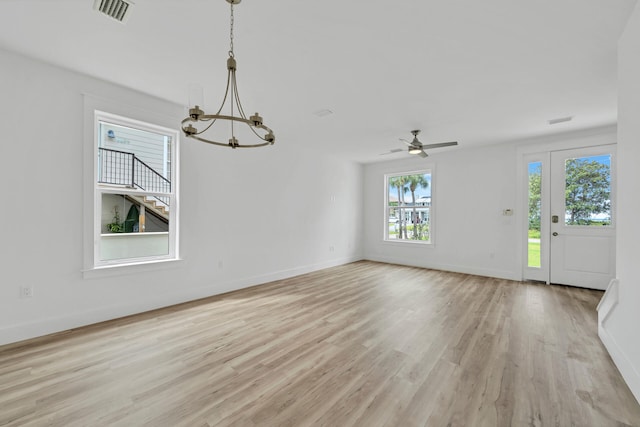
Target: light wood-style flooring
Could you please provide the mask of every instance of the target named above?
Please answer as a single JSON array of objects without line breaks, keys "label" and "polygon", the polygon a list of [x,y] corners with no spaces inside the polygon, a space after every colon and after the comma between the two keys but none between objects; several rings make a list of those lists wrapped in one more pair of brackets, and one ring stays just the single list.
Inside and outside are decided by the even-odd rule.
[{"label": "light wood-style flooring", "polygon": [[214,297],[0,348],[0,426],[275,426],[640,426],[640,409],[597,336],[596,306],[602,292],[564,287],[525,283],[363,261]]}]

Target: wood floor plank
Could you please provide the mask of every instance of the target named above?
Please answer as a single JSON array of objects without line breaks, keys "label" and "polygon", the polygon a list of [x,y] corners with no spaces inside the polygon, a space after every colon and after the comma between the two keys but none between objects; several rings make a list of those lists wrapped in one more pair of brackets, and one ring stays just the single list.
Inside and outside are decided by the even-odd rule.
[{"label": "wood floor plank", "polygon": [[363,261],[28,341],[0,347],[0,426],[357,426],[640,426],[640,409],[597,336],[596,306],[602,294],[598,291],[527,283]]}]

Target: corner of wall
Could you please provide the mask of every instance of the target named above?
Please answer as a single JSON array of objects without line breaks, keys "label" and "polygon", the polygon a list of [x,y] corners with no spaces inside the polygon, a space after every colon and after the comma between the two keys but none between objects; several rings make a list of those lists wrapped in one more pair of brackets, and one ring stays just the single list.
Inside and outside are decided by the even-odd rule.
[{"label": "corner of wall", "polygon": [[607,328],[606,324],[599,321],[598,328],[598,335],[601,341],[607,350],[614,363],[620,372],[630,390],[638,402],[640,402],[640,373],[636,370],[634,365],[617,341]]},{"label": "corner of wall", "polygon": [[603,325],[618,303],[619,295],[619,279],[612,279],[609,284],[606,290],[597,307],[598,317],[598,322],[599,326]]}]

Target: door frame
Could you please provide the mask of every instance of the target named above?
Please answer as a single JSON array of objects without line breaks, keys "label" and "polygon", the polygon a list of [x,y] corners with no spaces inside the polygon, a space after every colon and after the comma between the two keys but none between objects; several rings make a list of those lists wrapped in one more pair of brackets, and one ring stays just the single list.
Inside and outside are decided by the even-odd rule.
[{"label": "door frame", "polygon": [[[522,161],[525,172],[524,187],[524,203],[523,208],[524,222],[523,261],[522,270],[523,280],[529,280],[540,281],[549,284],[550,272],[550,226],[548,212],[550,212],[550,175],[550,168],[551,150],[538,153],[525,154]],[[540,243],[540,267],[528,267],[528,239],[529,221],[528,217],[529,207],[529,182],[528,165],[533,162],[539,162],[542,164],[541,183],[541,204],[540,209],[541,213],[540,224],[541,222]]]},{"label": "door frame", "polygon": [[[516,149],[518,162],[517,167],[518,186],[516,206],[520,206],[521,213],[516,215],[518,232],[517,243],[520,249],[519,253],[521,280],[532,280],[544,282],[549,284],[549,241],[550,237],[549,228],[541,231],[541,246],[546,254],[541,254],[541,264],[546,261],[546,272],[536,274],[534,269],[528,267],[528,170],[527,166],[530,161],[542,160],[547,165],[543,169],[543,185],[550,185],[550,163],[551,151],[557,151],[617,144],[617,127],[613,125],[582,131],[570,132],[563,134],[526,141],[522,142]],[[545,206],[549,206],[550,198],[549,189],[543,190],[543,199],[541,203]],[[541,227],[549,227],[550,218],[545,218],[543,206],[543,214],[541,220]]]}]

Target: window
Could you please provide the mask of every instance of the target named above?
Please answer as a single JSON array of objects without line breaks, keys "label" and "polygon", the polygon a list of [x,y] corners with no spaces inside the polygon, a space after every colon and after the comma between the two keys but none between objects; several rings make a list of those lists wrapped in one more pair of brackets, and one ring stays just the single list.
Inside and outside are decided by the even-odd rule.
[{"label": "window", "polygon": [[385,176],[386,205],[385,210],[385,241],[404,241],[418,243],[431,243],[432,237],[432,175],[430,170],[423,170],[418,172],[389,175]]},{"label": "window", "polygon": [[528,232],[527,239],[528,267],[541,268],[541,204],[542,200],[541,196],[542,186],[542,162],[538,161],[528,162]]},{"label": "window", "polygon": [[177,258],[177,175],[175,171],[178,136],[176,131],[114,115],[95,111],[95,164],[94,267],[136,263]]},{"label": "window", "polygon": [[567,159],[565,163],[565,226],[587,226],[592,227],[611,226],[611,154]]}]

